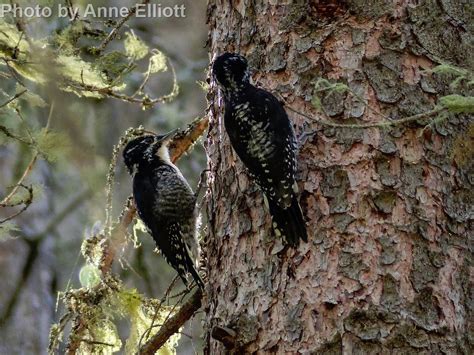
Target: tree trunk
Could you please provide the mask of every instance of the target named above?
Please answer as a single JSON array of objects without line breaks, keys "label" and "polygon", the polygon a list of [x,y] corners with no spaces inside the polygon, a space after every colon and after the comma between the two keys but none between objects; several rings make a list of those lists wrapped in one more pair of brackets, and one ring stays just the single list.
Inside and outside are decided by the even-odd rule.
[{"label": "tree trunk", "polygon": [[[352,129],[327,127],[287,109],[299,137],[298,180],[310,241],[296,249],[282,250],[281,242],[272,236],[269,213],[264,207],[262,195],[231,148],[222,123],[223,103],[214,86],[207,143],[209,168],[207,212],[209,221],[207,246],[208,270],[207,319],[207,353],[220,354],[227,348],[235,352],[345,354],[471,354],[474,340],[472,266],[473,174],[472,143],[474,128],[471,115],[451,115],[385,128]],[[386,117],[395,120],[432,110],[440,97],[451,93],[453,76],[425,72],[442,62],[473,71],[473,40],[472,5],[462,1],[292,1],[229,1],[209,0],[210,49],[214,56],[225,51],[236,51],[246,56],[254,70],[253,82],[286,100],[287,106],[318,119],[312,98],[321,95],[321,106],[333,122],[357,124],[382,121]],[[315,85],[319,78],[346,84],[351,91],[316,92]],[[456,93],[463,93],[463,84],[459,83]]]}]

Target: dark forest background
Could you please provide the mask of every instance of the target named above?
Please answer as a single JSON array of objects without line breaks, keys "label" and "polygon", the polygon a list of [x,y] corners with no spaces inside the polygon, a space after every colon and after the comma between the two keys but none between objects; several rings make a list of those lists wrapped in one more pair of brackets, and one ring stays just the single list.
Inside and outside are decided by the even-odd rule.
[{"label": "dark forest background", "polygon": [[[81,287],[79,275],[85,263],[80,251],[83,240],[104,226],[106,199],[106,176],[113,148],[127,128],[142,126],[156,132],[164,132],[177,127],[184,127],[196,117],[203,115],[206,106],[205,93],[201,82],[205,80],[209,60],[206,47],[205,1],[183,0],[186,16],[182,18],[131,18],[119,29],[119,36],[109,43],[101,55],[91,53],[90,48],[99,46],[117,23],[93,18],[88,21],[60,19],[56,16],[46,19],[15,19],[11,17],[0,18],[0,105],[0,126],[6,129],[0,132],[0,199],[6,197],[27,169],[28,175],[10,203],[16,207],[2,206],[0,216],[1,221],[27,206],[26,210],[16,217],[0,224],[1,243],[0,256],[0,354],[45,353],[48,346],[48,335],[51,324],[58,321],[63,311],[62,302],[58,302],[58,292]],[[123,53],[118,59],[112,55],[99,71],[120,70],[133,61],[133,66],[123,80],[127,87],[122,93],[130,95],[142,85],[152,55],[159,53],[166,58],[164,66],[151,75],[141,97],[158,97],[169,94],[173,88],[173,66],[180,92],[171,99],[149,106],[103,95],[92,95],[83,88],[75,90],[60,89],[62,80],[76,70],[76,86],[87,85],[88,76],[77,69],[82,63],[66,63],[61,67],[56,57],[62,54],[80,59],[94,66],[106,53]],[[154,242],[145,234],[138,232],[140,248],[128,243],[115,270],[126,285],[149,297],[160,298],[176,274],[154,251]],[[205,156],[200,141],[191,153],[181,159],[178,164],[194,189],[205,164]],[[120,158],[116,170],[113,202],[115,219],[131,191],[131,181]],[[201,325],[198,317],[183,330],[188,336],[182,336],[177,351],[181,353],[192,353],[200,348]],[[82,9],[89,3],[95,6],[131,6],[136,2],[124,1],[74,1],[37,1],[41,6],[73,5]],[[161,7],[174,6],[177,1],[160,1]],[[14,39],[18,40],[19,26],[26,34],[16,45]],[[35,77],[38,71],[48,77],[43,83]],[[39,59],[39,65],[28,67],[28,61]],[[25,1],[17,1],[18,6],[34,5]],[[136,52],[144,49],[148,54],[142,58]],[[33,192],[33,201],[27,201],[30,196],[28,188]],[[117,73],[106,73],[108,80]],[[124,325],[120,332],[128,332]]]}]

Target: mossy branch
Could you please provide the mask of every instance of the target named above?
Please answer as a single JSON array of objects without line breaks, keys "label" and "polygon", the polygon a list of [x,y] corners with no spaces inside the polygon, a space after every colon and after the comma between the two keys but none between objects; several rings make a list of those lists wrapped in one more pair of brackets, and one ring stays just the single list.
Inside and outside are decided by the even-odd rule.
[{"label": "mossy branch", "polygon": [[325,126],[338,128],[361,129],[372,128],[374,127],[383,128],[405,124],[411,122],[417,121],[422,119],[426,119],[447,111],[446,107],[438,107],[432,110],[422,113],[403,118],[398,120],[377,122],[372,123],[360,124],[343,124],[334,122],[324,119],[318,119],[294,109],[289,106],[286,106],[287,109],[301,116]]},{"label": "mossy branch", "polygon": [[[105,233],[101,236],[96,244],[101,249],[100,253],[101,257],[99,265],[102,281],[92,289],[91,294],[95,294],[103,288],[111,278],[111,271],[117,252],[127,239],[127,229],[135,217],[136,209],[131,197],[127,200],[117,223],[113,225],[109,222],[106,223]],[[197,290],[175,315],[167,318],[163,323],[158,332],[140,349],[140,353],[153,354],[159,347],[163,346],[172,335],[176,334],[185,322],[194,315],[201,305],[202,294],[201,290]],[[207,117],[195,119],[184,131],[176,133],[170,145],[170,154],[174,162],[187,152],[205,131],[208,123]],[[149,132],[141,128],[135,129],[129,129],[114,148],[113,155],[107,179],[108,188],[107,205],[107,221],[111,221],[112,217],[111,203],[115,168],[121,148],[132,138]],[[84,340],[83,332],[87,330],[86,323],[79,312],[73,316],[73,326],[67,350],[67,354],[76,354]],[[52,343],[58,343],[53,339]]]},{"label": "mossy branch", "polygon": [[206,116],[195,119],[192,123],[190,123],[186,129],[176,134],[173,140],[170,144],[170,156],[172,161],[175,162],[194,145],[194,144],[204,133],[208,127],[208,120],[207,116]]},{"label": "mossy branch", "polygon": [[[31,146],[35,149],[33,156],[19,179],[15,184],[10,192],[0,202],[0,208],[17,206],[22,204],[24,205],[21,209],[10,216],[0,221],[1,224],[16,217],[28,209],[28,208],[33,202],[33,186],[26,186],[24,183],[26,179],[33,169],[40,154],[37,144],[30,134],[30,142],[25,141],[24,139],[13,134],[9,130],[2,126],[0,126],[0,131],[4,132],[8,137],[16,139]],[[11,199],[15,196],[20,188],[25,189],[28,193],[28,197],[14,204],[10,203]],[[51,103],[50,110],[44,132],[48,132],[50,126],[54,108],[54,104]],[[28,91],[24,90],[17,94],[8,101],[12,102],[20,97]],[[15,109],[21,120],[22,118],[19,109]]]},{"label": "mossy branch", "polygon": [[[104,51],[108,44],[115,39],[118,34],[119,31],[123,26],[131,17],[135,15],[136,11],[137,11],[138,5],[135,5],[128,10],[128,14],[118,21],[116,25],[104,40],[96,49],[97,53],[100,54]],[[140,3],[143,4],[147,4],[151,1],[149,0],[144,0]]]},{"label": "mossy branch", "polygon": [[170,318],[161,326],[159,331],[146,343],[142,346],[139,352],[140,355],[154,355],[166,342],[173,334],[177,333],[182,326],[190,319],[201,306],[203,296],[202,291],[198,288],[190,298],[179,310],[175,315]]}]

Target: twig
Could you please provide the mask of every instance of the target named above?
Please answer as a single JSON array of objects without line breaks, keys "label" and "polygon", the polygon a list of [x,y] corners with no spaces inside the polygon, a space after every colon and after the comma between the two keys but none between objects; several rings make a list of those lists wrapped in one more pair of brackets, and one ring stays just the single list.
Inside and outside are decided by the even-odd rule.
[{"label": "twig", "polygon": [[32,170],[35,163],[38,157],[39,153],[35,153],[33,157],[27,166],[25,170],[20,178],[11,191],[0,203],[0,207],[4,207],[8,205],[11,199],[17,192],[19,188],[23,186],[24,187],[23,183],[26,178]]},{"label": "twig", "polygon": [[72,22],[76,21],[79,16],[79,12],[75,13],[74,9],[74,5],[72,1],[73,0],[66,0],[66,4],[68,9],[68,15],[70,19]]},{"label": "twig", "polygon": [[[32,186],[26,186],[22,184],[18,184],[20,185],[16,185],[16,187],[22,187],[27,190],[28,194],[28,197],[15,204],[15,206],[22,204],[24,204],[24,205],[21,209],[9,216],[1,220],[0,219],[0,224],[2,224],[16,217],[27,210],[33,201],[34,195]],[[0,207],[14,207],[11,205],[0,205]]]},{"label": "twig", "polygon": [[5,126],[1,125],[0,126],[0,132],[4,133],[6,136],[16,140],[27,145],[31,145],[32,144],[19,136],[17,136],[9,131]]},{"label": "twig", "polygon": [[362,124],[343,124],[337,123],[323,119],[317,119],[313,117],[301,112],[294,109],[289,106],[286,106],[287,109],[301,116],[323,125],[331,127],[342,128],[358,129],[362,129],[376,127],[387,127],[394,126],[406,123],[415,121],[433,116],[447,110],[443,107],[436,107],[435,109],[422,113],[403,118],[398,120],[378,122]]},{"label": "twig", "polygon": [[[26,178],[32,170],[36,162],[40,152],[36,152],[33,156],[22,175],[12,190],[0,203],[0,207],[7,205],[11,199],[15,194]],[[47,131],[50,127],[52,116],[54,108],[54,102],[52,102],[45,129]],[[7,136],[19,139],[14,136],[4,127],[0,125],[0,130],[4,132]],[[22,118],[21,114],[19,114],[19,117]]]},{"label": "twig", "polygon": [[154,99],[151,99],[147,97],[141,98],[137,98],[116,92],[109,86],[101,88],[96,86],[83,83],[81,85],[77,85],[77,83],[70,81],[65,81],[66,84],[77,89],[85,91],[96,92],[103,95],[123,101],[131,103],[139,104],[146,107],[151,107],[159,103],[164,103],[168,101],[176,95],[178,86],[176,76],[172,65],[171,67],[173,72],[174,80],[173,87],[170,93]]},{"label": "twig", "polygon": [[71,319],[72,318],[72,314],[70,313],[66,313],[60,320],[58,324],[57,332],[55,333],[54,334],[51,330],[50,333],[50,337],[48,347],[48,353],[53,355],[55,348],[56,350],[59,344],[59,339],[62,334],[63,333],[66,326]]},{"label": "twig", "polygon": [[[117,35],[120,29],[136,12],[138,8],[138,5],[134,5],[136,6],[130,8],[127,15],[121,19],[104,40],[97,49],[97,53],[100,55],[111,41],[113,41]],[[143,0],[141,3],[142,5],[147,4],[151,1],[149,0]]]},{"label": "twig", "polygon": [[10,59],[2,58],[6,65],[10,73],[14,79],[24,87],[26,87],[26,86],[22,80],[17,74],[17,73],[11,66],[9,62],[11,61],[16,62],[16,60],[14,59]]},{"label": "twig", "polygon": [[95,341],[84,338],[78,338],[79,341],[82,342],[92,345],[99,345],[113,347],[115,346],[115,344],[105,343],[106,342]]},{"label": "twig", "polygon": [[165,293],[162,298],[160,302],[160,303],[164,303],[164,302],[170,293],[171,291],[178,279],[180,279],[179,275],[176,275],[173,279],[172,281],[165,292]]},{"label": "twig", "polygon": [[161,306],[165,301],[172,288],[173,288],[177,280],[180,278],[177,274],[173,279],[172,281],[165,292],[164,296],[162,298],[159,303],[161,305],[155,309],[155,312],[150,326],[141,336],[138,344],[138,348],[141,348],[143,340],[144,338],[148,339],[149,335],[151,331],[154,327],[155,325],[154,323],[158,314],[158,312],[161,308]]},{"label": "twig", "polygon": [[[86,328],[87,330],[87,325],[85,324],[81,314],[77,314],[73,322],[73,325],[71,330],[71,334],[81,334]],[[82,341],[80,337],[76,336],[75,337],[71,337],[66,349],[66,355],[75,355],[80,346],[81,342]]]},{"label": "twig", "polygon": [[186,321],[190,319],[201,306],[203,296],[202,291],[198,288],[188,301],[180,308],[178,312],[167,321],[163,325],[157,333],[144,345],[143,345],[139,351],[139,355],[152,355],[166,343],[166,341],[182,327]]},{"label": "twig", "polygon": [[2,104],[0,104],[0,108],[2,108],[6,106],[10,103],[17,99],[27,92],[28,90],[26,89],[16,94],[12,97]]}]

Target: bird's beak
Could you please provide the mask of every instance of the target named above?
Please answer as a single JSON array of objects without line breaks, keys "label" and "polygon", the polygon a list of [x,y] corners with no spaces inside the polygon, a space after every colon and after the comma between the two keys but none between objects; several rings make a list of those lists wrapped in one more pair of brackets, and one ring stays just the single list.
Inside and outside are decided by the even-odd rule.
[{"label": "bird's beak", "polygon": [[156,137],[155,140],[156,143],[162,142],[169,143],[175,135],[180,129],[178,128],[179,129],[175,129],[163,135],[159,136]]}]

